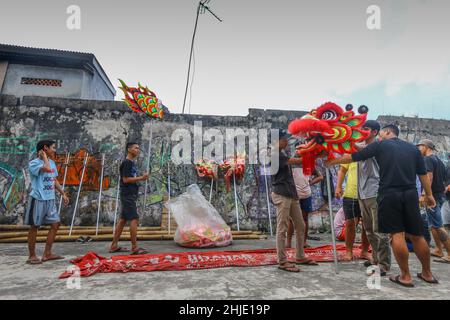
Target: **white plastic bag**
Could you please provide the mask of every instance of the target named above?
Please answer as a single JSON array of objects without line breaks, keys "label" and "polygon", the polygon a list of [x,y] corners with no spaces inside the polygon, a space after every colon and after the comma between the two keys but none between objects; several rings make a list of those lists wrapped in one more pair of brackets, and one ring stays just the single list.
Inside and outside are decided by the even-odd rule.
[{"label": "white plastic bag", "polygon": [[187,191],[179,196],[170,200],[166,203],[166,207],[171,211],[178,225],[174,239],[177,244],[186,247],[202,248],[224,246],[230,245],[232,241],[232,237],[231,230],[217,211],[204,197],[198,185],[194,184],[187,187]]}]

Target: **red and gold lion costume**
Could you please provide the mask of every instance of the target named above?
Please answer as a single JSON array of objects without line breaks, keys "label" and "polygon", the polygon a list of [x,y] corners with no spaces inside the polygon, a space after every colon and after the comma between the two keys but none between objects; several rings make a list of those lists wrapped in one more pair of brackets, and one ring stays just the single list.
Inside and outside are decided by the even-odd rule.
[{"label": "red and gold lion costume", "polygon": [[306,139],[307,142],[297,147],[297,154],[303,158],[303,171],[305,175],[310,175],[314,169],[316,159],[325,153],[329,160],[334,159],[334,153],[344,154],[345,153],[353,153],[357,151],[355,144],[364,140],[368,137],[369,132],[362,129],[367,117],[368,107],[362,106],[358,109],[359,115],[355,115],[352,105],[347,105],[345,110],[336,104],[331,102],[327,102],[316,109],[314,109],[300,119],[296,119],[289,124],[288,130],[292,135]]}]

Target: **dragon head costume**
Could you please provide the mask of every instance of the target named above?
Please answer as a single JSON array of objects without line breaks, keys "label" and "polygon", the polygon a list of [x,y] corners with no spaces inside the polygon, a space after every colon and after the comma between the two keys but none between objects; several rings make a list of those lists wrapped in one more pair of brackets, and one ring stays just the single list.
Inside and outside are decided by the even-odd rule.
[{"label": "dragon head costume", "polygon": [[125,82],[119,79],[122,86],[118,88],[120,88],[123,92],[125,96],[124,101],[130,109],[131,109],[135,112],[139,113],[143,112],[152,118],[163,119],[164,115],[164,109],[161,100],[157,98],[155,93],[151,91],[147,88],[138,83],[138,88],[132,87],[128,87]]},{"label": "dragon head costume", "polygon": [[327,102],[316,109],[314,109],[304,116],[291,122],[288,127],[288,132],[299,138],[305,139],[306,143],[302,144],[297,147],[297,154],[303,158],[303,171],[305,175],[310,175],[314,169],[316,159],[324,154],[330,160],[335,158],[334,153],[344,154],[345,153],[352,153],[357,151],[355,144],[366,139],[369,135],[369,131],[363,130],[362,127],[366,121],[368,109],[365,105],[358,108],[358,116],[353,110],[353,106],[349,104],[346,106],[345,110],[336,104],[331,102]]}]

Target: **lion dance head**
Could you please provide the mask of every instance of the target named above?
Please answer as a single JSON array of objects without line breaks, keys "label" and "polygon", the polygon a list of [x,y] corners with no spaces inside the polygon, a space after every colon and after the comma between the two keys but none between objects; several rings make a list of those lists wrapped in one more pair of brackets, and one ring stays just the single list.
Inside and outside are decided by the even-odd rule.
[{"label": "lion dance head", "polygon": [[356,152],[355,144],[364,140],[368,137],[369,131],[363,130],[362,127],[366,121],[368,109],[365,105],[358,108],[359,115],[355,115],[352,104],[347,105],[345,110],[336,104],[331,102],[327,102],[316,109],[314,109],[304,116],[291,122],[288,127],[289,133],[306,141],[297,147],[297,154],[302,157],[303,171],[305,175],[311,175],[314,169],[316,159],[324,154],[330,160],[335,158],[334,153],[340,154]]}]

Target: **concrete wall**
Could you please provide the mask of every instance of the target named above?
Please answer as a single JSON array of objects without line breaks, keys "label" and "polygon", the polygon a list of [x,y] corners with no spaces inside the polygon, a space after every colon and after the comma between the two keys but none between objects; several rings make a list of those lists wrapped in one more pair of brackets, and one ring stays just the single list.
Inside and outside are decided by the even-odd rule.
[{"label": "concrete wall", "polygon": [[[98,160],[104,152],[107,161],[104,167],[105,179],[100,224],[111,225],[113,221],[117,180],[117,167],[124,154],[124,146],[127,141],[134,140],[140,143],[144,151],[138,161],[139,170],[145,170],[147,159],[146,154],[151,125],[153,130],[151,165],[152,172],[149,188],[149,194],[144,210],[142,195],[139,206],[142,226],[155,226],[160,224],[163,199],[167,194],[168,157],[166,151],[171,134],[175,129],[184,128],[192,132],[194,121],[202,121],[204,130],[213,127],[224,132],[226,128],[240,128],[246,131],[259,128],[286,128],[288,122],[303,115],[303,111],[290,111],[250,109],[248,116],[240,117],[169,114],[162,122],[150,121],[146,116],[133,113],[121,102],[50,98],[25,96],[19,105],[15,96],[0,95],[0,223],[21,224],[29,185],[29,175],[26,169],[28,161],[33,158],[36,142],[44,138],[57,140],[58,153],[63,155],[68,151],[81,158],[86,151]],[[255,229],[267,231],[269,227],[264,180],[257,165],[247,165],[244,179],[238,186],[238,207],[240,214],[240,225],[242,229]],[[435,120],[392,118],[380,117],[383,123],[401,121],[403,135],[410,140],[426,136],[437,140],[442,152],[449,150],[449,121],[442,123],[439,132]],[[76,225],[95,225],[99,183],[101,168],[98,162],[92,164],[83,181],[84,186],[75,220]],[[198,178],[193,165],[176,166],[170,162],[172,196],[182,193],[189,184],[198,183],[205,196],[209,196],[210,181]],[[220,180],[218,186],[214,191],[212,203],[230,226],[236,228],[235,209],[233,192],[227,192],[224,181]],[[70,224],[82,169],[81,160],[72,164],[69,171],[72,185],[67,186],[72,200],[68,208],[62,209],[62,220],[64,224]],[[318,228],[328,224],[327,216],[318,214],[311,217],[312,226]],[[319,185],[314,188],[314,209],[320,209],[324,204]],[[426,124],[423,128],[416,126],[418,120]],[[272,209],[272,218],[276,214]],[[340,205],[336,201],[335,208]]]},{"label": "concrete wall", "polygon": [[[16,64],[9,64],[1,93],[9,95],[15,95],[19,97],[28,96],[37,96],[82,99],[109,100],[114,100],[114,95],[95,71],[93,75],[84,70],[67,68],[62,68],[39,66],[35,66]],[[50,79],[62,80],[62,86],[58,87],[35,85],[29,85],[21,84],[22,77]]]},{"label": "concrete wall", "polygon": [[4,81],[6,76],[6,72],[8,67],[8,62],[6,61],[0,61],[0,94],[2,91],[2,89]]}]

